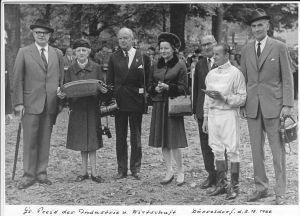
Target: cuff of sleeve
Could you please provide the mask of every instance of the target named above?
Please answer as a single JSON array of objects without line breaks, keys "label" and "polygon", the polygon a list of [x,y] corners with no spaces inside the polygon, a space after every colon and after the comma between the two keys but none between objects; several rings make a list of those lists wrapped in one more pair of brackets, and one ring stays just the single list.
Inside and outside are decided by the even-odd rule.
[{"label": "cuff of sleeve", "polygon": [[169,90],[168,91],[170,96],[176,96],[178,93],[178,86],[174,84],[169,84]]}]

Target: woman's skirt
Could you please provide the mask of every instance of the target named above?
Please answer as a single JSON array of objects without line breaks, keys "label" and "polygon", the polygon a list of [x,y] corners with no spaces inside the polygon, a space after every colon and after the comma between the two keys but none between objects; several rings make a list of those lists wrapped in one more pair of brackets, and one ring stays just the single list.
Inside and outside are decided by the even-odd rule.
[{"label": "woman's skirt", "polygon": [[170,149],[183,148],[188,147],[186,136],[184,124],[184,116],[168,116],[168,101],[158,102],[153,101],[153,105],[150,130],[149,142],[149,146],[156,147],[165,147]]}]

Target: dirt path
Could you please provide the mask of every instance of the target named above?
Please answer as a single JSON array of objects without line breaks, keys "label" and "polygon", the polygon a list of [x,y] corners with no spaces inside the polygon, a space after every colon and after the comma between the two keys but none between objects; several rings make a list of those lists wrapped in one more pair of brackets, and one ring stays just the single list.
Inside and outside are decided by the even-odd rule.
[{"label": "dirt path", "polygon": [[[79,172],[81,161],[80,153],[65,149],[68,117],[67,110],[64,110],[59,116],[52,135],[48,174],[53,183],[50,187],[37,184],[25,190],[18,190],[16,186],[22,175],[22,139],[18,159],[16,180],[12,182],[11,177],[17,130],[17,122],[15,118],[6,128],[6,162],[5,166],[6,194],[6,204],[28,204],[41,205],[45,204],[68,205],[179,205],[206,205],[213,204],[217,205],[250,204],[245,202],[247,195],[254,189],[251,151],[249,141],[247,125],[245,120],[241,120],[242,125],[241,130],[242,134],[241,145],[241,160],[240,195],[235,201],[225,201],[224,196],[206,197],[206,190],[199,189],[199,185],[206,177],[200,148],[197,124],[192,117],[186,117],[185,124],[189,147],[183,150],[183,156],[185,168],[186,183],[181,187],[177,187],[174,182],[166,186],[159,185],[159,181],[163,178],[165,170],[163,163],[160,149],[148,147],[148,140],[150,121],[150,115],[145,115],[143,119],[142,143],[143,153],[141,176],[141,181],[135,180],[130,176],[125,179],[116,181],[112,177],[116,172],[115,135],[114,128],[114,119],[110,116],[109,123],[113,138],[109,139],[104,135],[104,147],[97,151],[97,168],[100,175],[105,178],[106,182],[102,184],[95,183],[90,180],[80,183],[74,181]],[[287,177],[288,181],[287,202],[292,205],[298,204],[298,143],[292,143],[293,153],[287,156]],[[274,171],[272,167],[272,157],[268,143],[266,149],[266,168],[270,182],[271,194],[274,186]],[[274,195],[252,204],[274,204]],[[294,116],[298,115],[295,108]]]}]

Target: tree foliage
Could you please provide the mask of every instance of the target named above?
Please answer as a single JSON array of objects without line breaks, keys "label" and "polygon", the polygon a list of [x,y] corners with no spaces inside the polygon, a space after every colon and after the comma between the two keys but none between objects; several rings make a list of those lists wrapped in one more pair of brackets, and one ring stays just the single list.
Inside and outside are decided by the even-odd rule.
[{"label": "tree foliage", "polygon": [[[72,42],[76,39],[85,36],[91,40],[93,48],[98,48],[109,41],[99,41],[99,37],[105,32],[112,36],[109,39],[111,45],[116,44],[116,34],[119,28],[125,26],[131,28],[135,32],[137,40],[152,44],[156,42],[157,36],[161,31],[169,31],[177,34],[180,38],[184,49],[186,40],[191,36],[186,34],[190,34],[192,27],[188,27],[189,31],[186,30],[186,23],[199,25],[199,22],[195,22],[189,21],[195,19],[202,19],[211,23],[211,27],[206,33],[213,33],[218,41],[221,41],[225,26],[223,20],[230,23],[240,23],[242,28],[248,27],[243,24],[249,17],[253,9],[259,7],[265,9],[272,17],[270,35],[273,35],[274,30],[279,32],[286,29],[293,29],[298,28],[298,5],[295,3],[276,3],[260,4],[256,3],[250,4],[236,3],[232,4],[202,3],[197,4],[18,4],[20,11],[20,16],[18,20],[12,19],[9,15],[5,16],[6,23],[15,23],[20,22],[20,36],[21,46],[25,46],[33,41],[29,27],[37,18],[49,18],[55,30],[50,43],[61,48],[65,48],[69,45],[66,41]],[[8,35],[12,34],[8,28]],[[16,49],[20,46],[16,42]],[[204,30],[203,27],[198,30]],[[202,35],[206,32],[198,34]]]}]

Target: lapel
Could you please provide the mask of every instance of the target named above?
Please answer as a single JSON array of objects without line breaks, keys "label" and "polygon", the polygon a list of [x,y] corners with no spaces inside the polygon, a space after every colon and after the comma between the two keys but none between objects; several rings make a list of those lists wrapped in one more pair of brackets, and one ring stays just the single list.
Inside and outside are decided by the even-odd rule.
[{"label": "lapel", "polygon": [[132,62],[130,66],[130,70],[132,70],[132,69],[137,67],[141,65],[142,63],[142,59],[141,61],[140,56],[141,56],[139,51],[137,48]]},{"label": "lapel", "polygon": [[117,54],[117,57],[118,63],[120,66],[120,68],[122,68],[120,72],[120,74],[123,78],[124,81],[127,77],[129,71],[128,66],[125,55],[124,54],[121,48]]},{"label": "lapel", "polygon": [[203,71],[202,69],[204,77],[206,77],[209,71],[207,59],[207,58],[206,56],[203,60],[202,65]]},{"label": "lapel", "polygon": [[55,49],[50,46],[48,46],[48,69],[54,64],[55,60],[56,53]]},{"label": "lapel", "polygon": [[258,67],[259,71],[265,61],[271,50],[272,46],[272,42],[269,37],[268,39],[267,37],[267,40],[264,48],[259,59]]},{"label": "lapel", "polygon": [[39,64],[42,69],[46,72],[46,69],[43,62],[39,52],[38,49],[34,43],[31,46],[30,53],[33,59]]},{"label": "lapel", "polygon": [[257,53],[256,55],[255,44],[255,39],[252,43],[251,45],[250,43],[249,55],[246,57],[250,59],[248,60],[253,64],[254,68],[258,69],[257,68],[258,66]]}]

